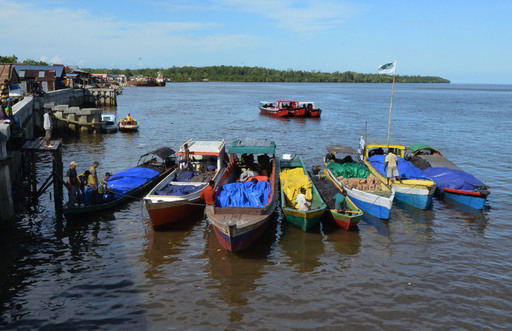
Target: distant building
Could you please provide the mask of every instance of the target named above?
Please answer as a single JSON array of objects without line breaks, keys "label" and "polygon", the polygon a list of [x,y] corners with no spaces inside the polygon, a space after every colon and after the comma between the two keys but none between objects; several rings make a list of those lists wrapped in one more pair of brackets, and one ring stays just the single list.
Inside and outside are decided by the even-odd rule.
[{"label": "distant building", "polygon": [[28,93],[32,93],[37,86],[39,86],[46,92],[62,89],[66,88],[65,81],[65,71],[64,65],[53,65],[51,66],[35,65],[15,64],[15,68],[20,78],[22,89]]}]

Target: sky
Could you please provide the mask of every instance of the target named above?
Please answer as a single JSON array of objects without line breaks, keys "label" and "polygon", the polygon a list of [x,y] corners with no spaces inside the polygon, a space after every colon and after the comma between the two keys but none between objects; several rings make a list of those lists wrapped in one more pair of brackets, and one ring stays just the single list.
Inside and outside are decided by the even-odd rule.
[{"label": "sky", "polygon": [[200,66],[223,65],[264,67],[282,70],[290,69],[307,71],[376,73],[378,65],[397,60],[397,74],[442,76],[456,83],[512,84],[512,1],[477,1],[465,0],[401,1],[273,0],[183,0],[169,1],[147,0],[36,0],[0,0],[0,56],[16,55],[21,62],[26,59],[43,60],[47,62],[98,68],[165,68],[175,66]]}]

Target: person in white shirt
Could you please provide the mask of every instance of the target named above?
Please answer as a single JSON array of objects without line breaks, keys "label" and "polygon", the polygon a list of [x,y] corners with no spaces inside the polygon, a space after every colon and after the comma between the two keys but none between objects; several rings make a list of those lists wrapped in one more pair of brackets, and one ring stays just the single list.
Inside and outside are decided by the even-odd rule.
[{"label": "person in white shirt", "polygon": [[358,151],[360,155],[360,159],[363,160],[364,156],[365,142],[364,136],[360,136],[359,146],[359,150]]},{"label": "person in white shirt", "polygon": [[305,196],[306,190],[304,187],[301,187],[300,189],[300,193],[301,194],[297,195],[296,201],[299,206],[299,210],[304,211],[308,211],[310,206],[311,206],[311,202],[307,201]]},{"label": "person in white shirt", "polygon": [[54,147],[50,144],[51,138],[52,126],[52,122],[49,111],[46,111],[43,117],[44,120],[43,125],[45,132],[45,136],[44,138],[46,147]]}]

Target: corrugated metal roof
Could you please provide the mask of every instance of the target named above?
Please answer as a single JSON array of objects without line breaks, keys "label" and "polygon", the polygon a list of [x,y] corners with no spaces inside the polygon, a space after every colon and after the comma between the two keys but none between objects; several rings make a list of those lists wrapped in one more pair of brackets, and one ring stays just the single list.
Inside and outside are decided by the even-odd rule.
[{"label": "corrugated metal roof", "polygon": [[56,74],[57,75],[55,76],[60,78],[64,76],[64,66],[56,66],[32,65],[16,64],[15,66],[16,70],[18,73],[23,70],[27,71],[30,70],[35,70],[39,71],[43,70],[45,71],[50,70],[54,70]]}]

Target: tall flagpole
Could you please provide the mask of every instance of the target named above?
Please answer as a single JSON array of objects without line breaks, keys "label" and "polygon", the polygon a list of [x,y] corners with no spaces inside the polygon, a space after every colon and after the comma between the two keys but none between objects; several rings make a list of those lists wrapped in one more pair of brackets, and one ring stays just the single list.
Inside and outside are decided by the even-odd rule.
[{"label": "tall flagpole", "polygon": [[390,98],[390,101],[388,113],[388,128],[387,143],[389,149],[389,144],[391,132],[391,128],[392,110],[392,105],[393,97],[395,90],[395,84],[396,64],[396,60],[395,63],[395,67],[393,72],[392,91]]}]

